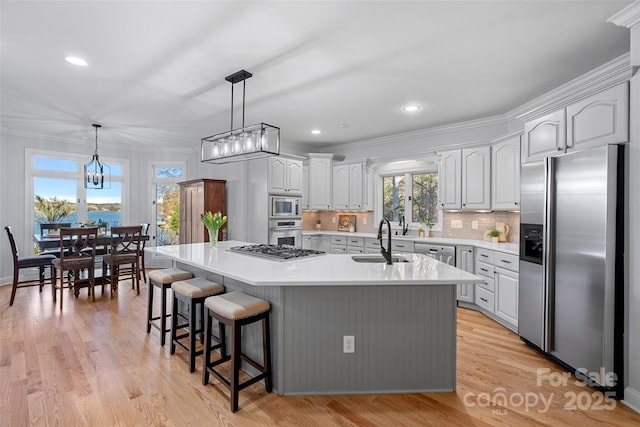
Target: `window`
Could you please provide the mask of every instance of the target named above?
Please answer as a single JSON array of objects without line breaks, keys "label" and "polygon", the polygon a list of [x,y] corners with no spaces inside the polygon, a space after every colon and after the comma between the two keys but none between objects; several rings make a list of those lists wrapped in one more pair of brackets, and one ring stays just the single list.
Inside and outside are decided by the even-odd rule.
[{"label": "window", "polygon": [[153,187],[152,191],[155,196],[153,216],[154,215],[153,229],[149,231],[155,238],[155,242],[156,246],[172,245],[179,243],[180,206],[179,199],[179,189],[178,182],[184,180],[185,172],[185,168],[184,164],[157,164],[152,166],[153,176],[152,183]]},{"label": "window", "polygon": [[111,167],[111,188],[99,190],[91,189],[85,189],[83,185],[83,165],[88,159],[72,154],[63,154],[28,150],[26,158],[28,163],[26,168],[30,191],[32,198],[27,200],[27,212],[33,212],[34,233],[40,233],[39,224],[47,222],[67,222],[75,226],[91,221],[95,223],[106,223],[110,226],[123,224],[123,187],[126,169],[128,165],[126,161],[105,160]]},{"label": "window", "polygon": [[404,214],[405,222],[417,224],[428,221],[436,225],[440,223],[440,216],[437,205],[438,195],[438,171],[413,171],[411,172],[399,172],[381,173],[382,183],[382,212],[383,216],[393,222],[399,222]]}]

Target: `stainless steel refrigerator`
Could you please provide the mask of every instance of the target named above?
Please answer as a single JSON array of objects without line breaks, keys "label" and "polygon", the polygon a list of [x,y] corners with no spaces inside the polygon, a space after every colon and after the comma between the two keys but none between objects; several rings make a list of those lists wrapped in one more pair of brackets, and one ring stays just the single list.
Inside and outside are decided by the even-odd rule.
[{"label": "stainless steel refrigerator", "polygon": [[588,380],[591,385],[613,391],[617,398],[621,398],[623,377],[623,245],[624,145],[611,145],[547,158],[543,161],[523,165],[521,172],[521,216],[519,298],[519,334],[524,341],[540,350],[582,379]]}]

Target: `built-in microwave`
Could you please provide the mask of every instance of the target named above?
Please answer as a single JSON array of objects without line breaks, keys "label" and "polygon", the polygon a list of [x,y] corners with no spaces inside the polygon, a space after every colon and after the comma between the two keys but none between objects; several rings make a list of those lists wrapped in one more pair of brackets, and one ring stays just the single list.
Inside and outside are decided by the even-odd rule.
[{"label": "built-in microwave", "polygon": [[274,218],[291,217],[301,217],[300,205],[301,199],[300,197],[281,196],[270,196],[270,217]]}]

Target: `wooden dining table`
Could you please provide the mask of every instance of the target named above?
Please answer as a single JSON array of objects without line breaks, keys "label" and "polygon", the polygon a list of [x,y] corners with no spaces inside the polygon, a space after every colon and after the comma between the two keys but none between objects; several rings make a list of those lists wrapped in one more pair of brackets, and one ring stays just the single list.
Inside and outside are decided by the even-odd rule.
[{"label": "wooden dining table", "polygon": [[[49,249],[60,249],[60,238],[59,234],[49,235],[45,235],[43,236],[38,233],[33,235],[33,240],[41,251]],[[109,246],[111,242],[111,233],[101,233],[96,236],[95,242],[96,247],[101,246]],[[96,268],[94,273],[95,285],[98,286],[102,284],[103,276],[101,268]],[[140,241],[145,241],[149,240],[149,235],[140,235]],[[74,287],[74,293],[77,298],[80,287]]]}]

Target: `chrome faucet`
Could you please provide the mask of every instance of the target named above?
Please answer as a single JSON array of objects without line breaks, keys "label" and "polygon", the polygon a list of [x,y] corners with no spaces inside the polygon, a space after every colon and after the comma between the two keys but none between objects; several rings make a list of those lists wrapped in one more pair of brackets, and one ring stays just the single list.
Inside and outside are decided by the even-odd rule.
[{"label": "chrome faucet", "polygon": [[[389,220],[384,218],[380,221],[379,225],[377,238],[380,243],[381,251],[382,256],[384,257],[388,265],[392,265],[391,246],[392,246],[391,239],[391,226]],[[386,250],[382,244],[382,228],[385,222],[387,226],[387,237],[388,241],[387,248]]]}]

